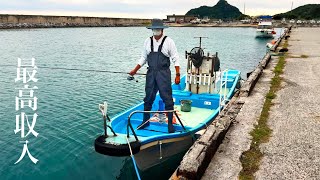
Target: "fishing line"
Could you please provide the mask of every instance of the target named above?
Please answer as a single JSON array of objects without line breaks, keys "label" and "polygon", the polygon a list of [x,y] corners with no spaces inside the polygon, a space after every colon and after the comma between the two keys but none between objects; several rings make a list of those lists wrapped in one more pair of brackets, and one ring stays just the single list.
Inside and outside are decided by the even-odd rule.
[{"label": "fishing line", "polygon": [[[122,74],[126,74],[128,75],[129,73],[118,71],[101,70],[85,69],[74,68],[70,68],[54,67],[49,67],[41,66],[37,66],[38,68],[43,69],[61,70],[77,71],[90,72],[101,72],[105,73]],[[16,67],[18,66],[10,65],[0,65],[3,66],[12,67]],[[144,73],[136,73],[136,75],[147,75]]]}]

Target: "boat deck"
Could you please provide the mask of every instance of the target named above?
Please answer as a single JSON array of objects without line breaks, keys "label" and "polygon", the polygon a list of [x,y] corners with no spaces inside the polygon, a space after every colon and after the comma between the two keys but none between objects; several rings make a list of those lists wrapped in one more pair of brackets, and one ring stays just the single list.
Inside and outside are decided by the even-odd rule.
[{"label": "boat deck", "polygon": [[[183,124],[185,126],[193,128],[204,122],[210,115],[212,115],[215,110],[216,109],[210,109],[193,107],[191,108],[191,112],[184,112],[180,110],[181,108],[181,106],[179,105],[175,105],[174,107],[177,112],[177,113]],[[175,122],[178,123],[180,122]]]},{"label": "boat deck", "polygon": [[[190,112],[184,112],[180,111],[181,106],[179,105],[175,105],[174,107],[177,112],[178,115],[186,129],[191,129],[199,125],[204,122],[207,118],[211,116],[215,110],[216,109],[208,109],[202,108],[192,107]],[[167,123],[154,122],[152,121],[150,122],[150,126],[146,127],[147,128],[137,130],[137,127],[141,124],[142,120],[143,119],[133,119],[132,118],[131,123],[136,132],[137,136],[144,137],[156,136],[159,135],[168,134],[168,127]],[[174,127],[177,133],[178,132],[182,132],[184,131],[178,120],[174,117],[175,124],[174,122]],[[117,131],[116,130],[117,133],[126,134],[126,128],[122,128],[114,127]],[[124,120],[122,125],[122,123],[117,125],[118,126],[126,126],[125,122]],[[118,131],[121,130],[120,132]]]}]

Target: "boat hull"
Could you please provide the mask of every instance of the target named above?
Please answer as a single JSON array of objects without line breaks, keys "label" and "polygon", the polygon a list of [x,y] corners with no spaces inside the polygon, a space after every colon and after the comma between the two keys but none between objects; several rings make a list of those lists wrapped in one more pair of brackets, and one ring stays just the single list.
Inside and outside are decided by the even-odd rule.
[{"label": "boat hull", "polygon": [[159,141],[157,141],[150,143],[141,146],[140,152],[135,155],[135,159],[140,170],[144,171],[157,165],[171,158],[172,157],[187,151],[192,145],[194,142],[194,138],[191,136],[185,136],[187,137],[182,137],[178,138]]},{"label": "boat hull", "polygon": [[264,30],[257,30],[256,34],[256,38],[274,38],[273,33],[272,35],[272,31]]}]

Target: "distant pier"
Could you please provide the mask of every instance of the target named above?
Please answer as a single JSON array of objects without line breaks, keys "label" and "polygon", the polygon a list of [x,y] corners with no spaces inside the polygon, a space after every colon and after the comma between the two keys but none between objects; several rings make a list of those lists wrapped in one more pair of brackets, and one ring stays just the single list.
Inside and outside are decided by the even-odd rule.
[{"label": "distant pier", "polygon": [[0,14],[0,29],[4,29],[27,28],[46,28],[69,27],[115,27],[138,26],[145,26],[151,23],[151,19],[145,19],[123,18],[119,18],[97,17],[71,16],[56,16],[34,15],[18,15]]}]

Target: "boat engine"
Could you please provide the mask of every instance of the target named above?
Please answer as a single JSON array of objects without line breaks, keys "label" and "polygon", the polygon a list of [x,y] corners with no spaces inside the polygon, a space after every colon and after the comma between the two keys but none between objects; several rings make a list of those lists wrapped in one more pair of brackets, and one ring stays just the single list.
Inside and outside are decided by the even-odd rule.
[{"label": "boat engine", "polygon": [[217,72],[220,72],[220,61],[218,57],[218,53],[211,55],[208,52],[206,56],[205,57],[203,49],[201,47],[201,38],[203,38],[204,37],[200,37],[200,46],[198,47],[193,48],[190,52],[191,53],[186,52],[186,58],[188,62],[187,65],[187,71],[186,84],[187,90],[197,94],[204,93],[213,93],[215,89],[215,81],[217,76]]}]

